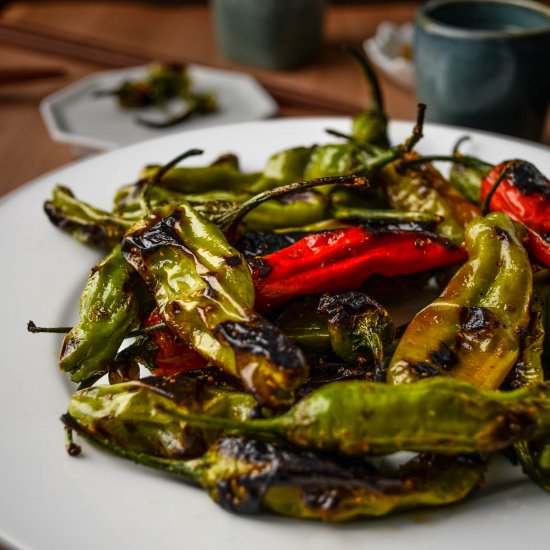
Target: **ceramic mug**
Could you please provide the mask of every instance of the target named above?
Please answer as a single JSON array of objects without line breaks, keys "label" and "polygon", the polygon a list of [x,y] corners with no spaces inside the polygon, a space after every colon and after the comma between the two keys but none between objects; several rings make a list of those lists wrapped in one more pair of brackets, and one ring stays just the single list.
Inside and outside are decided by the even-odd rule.
[{"label": "ceramic mug", "polygon": [[322,47],[325,0],[211,0],[210,4],[212,8],[218,43],[221,51],[226,58],[242,63],[264,68],[280,70],[293,68],[311,61],[319,52]]},{"label": "ceramic mug", "polygon": [[427,105],[426,120],[506,134],[533,140],[540,140],[550,99],[550,7],[530,0],[432,0],[420,6],[416,13],[413,52],[415,63],[415,79],[417,100]]}]

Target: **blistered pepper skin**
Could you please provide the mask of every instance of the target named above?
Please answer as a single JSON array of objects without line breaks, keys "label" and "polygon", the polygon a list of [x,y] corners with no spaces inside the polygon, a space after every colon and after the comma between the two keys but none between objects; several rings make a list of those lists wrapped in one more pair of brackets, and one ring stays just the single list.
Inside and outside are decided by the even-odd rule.
[{"label": "blistered pepper skin", "polygon": [[366,227],[350,227],[337,230],[320,232],[306,236],[292,245],[274,253],[252,260],[251,264],[256,292],[256,310],[265,311],[278,307],[295,295],[328,292],[335,293],[358,289],[370,275],[377,274],[391,276],[409,274],[460,263],[466,260],[466,251],[447,240],[425,231],[390,229],[370,229]]},{"label": "blistered pepper skin", "polygon": [[94,268],[88,280],[80,301],[80,317],[78,322],[64,338],[59,361],[60,368],[69,373],[74,382],[83,382],[93,377],[106,374],[125,336],[138,323],[138,302],[133,280],[135,274],[133,269],[122,256],[120,246],[117,246]]},{"label": "blistered pepper skin", "polygon": [[321,387],[300,400],[284,414],[268,418],[253,419],[240,422],[201,413],[194,414],[171,406],[171,413],[188,423],[201,428],[218,428],[242,435],[260,434],[277,436],[294,445],[312,450],[342,453],[344,455],[386,454],[404,450],[451,455],[466,453],[488,453],[501,450],[517,442],[532,439],[547,438],[550,431],[550,387],[546,382],[510,391],[483,390],[463,381],[449,377],[435,377],[412,384],[395,386],[383,383],[357,380],[331,383]]},{"label": "blistered pepper skin", "polygon": [[[429,163],[415,164],[408,165],[398,160],[386,166],[380,171],[379,178],[385,190],[390,206],[394,208],[431,213],[440,216],[442,220],[437,229],[438,234],[451,240],[457,244],[461,244],[464,239],[464,227],[472,219],[481,213],[478,207],[467,200],[450,184],[434,166]],[[416,154],[412,153],[406,156],[405,161],[417,158]]]},{"label": "blistered pepper skin", "polygon": [[522,223],[526,226],[529,237],[526,246],[529,252],[536,261],[545,266],[550,267],[550,181],[532,164],[523,160],[518,159],[504,162],[494,167],[484,178],[481,183],[481,199],[486,202],[487,210],[505,212],[512,219]]},{"label": "blistered pepper skin", "polygon": [[211,414],[242,420],[252,416],[257,404],[252,395],[207,384],[199,380],[180,376],[168,377],[150,377],[140,380],[87,388],[76,392],[72,395],[68,408],[68,414],[88,432],[108,438],[111,443],[133,451],[168,458],[180,458],[200,455],[206,450],[206,446],[214,441],[219,431],[198,430],[188,426],[170,413],[171,407],[177,406],[179,410],[196,411],[207,411]]},{"label": "blistered pepper skin", "polygon": [[519,239],[512,221],[504,213],[495,213],[472,220],[466,230],[466,243],[469,259],[457,272],[439,297],[416,315],[403,335],[388,368],[388,383],[395,384],[413,382],[425,377],[443,374],[466,380],[478,387],[496,390],[503,382],[518,358],[521,336],[528,330],[532,289],[532,273],[528,255]]},{"label": "blistered pepper skin", "polygon": [[247,263],[237,250],[230,246],[219,228],[202,217],[188,204],[183,203],[175,207],[168,207],[127,234],[122,245],[123,255],[142,277],[155,298],[160,316],[178,338],[189,344],[206,359],[228,373],[241,378],[246,387],[261,403],[276,407],[292,401],[294,391],[307,377],[307,367],[304,356],[297,346],[274,326],[254,311],[254,287]]}]

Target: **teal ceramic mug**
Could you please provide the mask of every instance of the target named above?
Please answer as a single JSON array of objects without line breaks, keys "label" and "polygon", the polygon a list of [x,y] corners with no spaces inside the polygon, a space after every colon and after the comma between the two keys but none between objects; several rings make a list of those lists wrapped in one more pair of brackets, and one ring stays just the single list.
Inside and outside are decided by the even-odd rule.
[{"label": "teal ceramic mug", "polygon": [[322,47],[325,0],[210,0],[219,48],[225,57],[234,61],[259,67],[278,70],[293,68],[312,61],[320,51]]},{"label": "teal ceramic mug", "polygon": [[491,131],[538,141],[541,136],[550,99],[550,7],[530,0],[432,0],[420,6],[416,14],[413,52],[415,63],[416,92],[418,101],[427,105],[426,120]]}]

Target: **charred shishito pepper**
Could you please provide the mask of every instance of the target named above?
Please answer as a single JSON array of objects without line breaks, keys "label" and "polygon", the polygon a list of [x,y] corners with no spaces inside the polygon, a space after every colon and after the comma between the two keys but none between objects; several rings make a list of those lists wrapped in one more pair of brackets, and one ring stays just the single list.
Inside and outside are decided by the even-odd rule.
[{"label": "charred shishito pepper", "polygon": [[122,446],[118,441],[90,428],[87,422],[67,414],[62,418],[66,425],[107,450],[135,462],[173,474],[202,487],[217,504],[230,512],[249,515],[267,512],[298,518],[340,522],[366,517],[377,517],[420,506],[438,506],[460,501],[482,483],[484,467],[478,463],[466,458],[460,461],[458,468],[450,457],[430,455],[418,455],[399,467],[381,470],[366,460],[344,457],[327,457],[276,442],[232,436],[223,436],[211,446],[205,454],[197,458],[187,459],[160,456],[137,451],[128,445]]},{"label": "charred shishito pepper", "polygon": [[274,253],[250,260],[256,291],[256,310],[264,311],[278,307],[296,295],[328,292],[335,293],[358,289],[370,275],[376,274],[390,276],[410,274],[465,262],[467,256],[465,251],[450,241],[418,227],[414,224],[374,224],[370,226],[357,226],[311,234],[304,237],[292,245]]},{"label": "charred shishito pepper", "polygon": [[146,328],[152,328],[145,334],[139,335],[133,343],[119,352],[116,357],[114,368],[124,371],[134,366],[135,368],[144,367],[156,376],[167,376],[205,368],[209,362],[188,344],[180,339],[169,329],[163,326],[163,321],[155,308],[142,325]]},{"label": "charred shishito pepper", "polygon": [[492,211],[502,211],[506,213],[513,219],[523,223],[527,227],[529,235],[528,249],[532,256],[546,266],[550,266],[550,181],[532,164],[523,160],[510,160],[497,165],[486,175],[481,184],[481,200],[487,203],[487,208]]},{"label": "charred shishito pepper", "polygon": [[178,375],[163,377],[148,377],[143,379],[104,386],[96,386],[77,391],[72,395],[68,409],[70,416],[89,432],[107,437],[112,443],[136,452],[146,453],[167,458],[176,458],[199,456],[218,435],[220,430],[203,430],[188,426],[169,411],[173,407],[190,412],[206,412],[213,415],[242,420],[252,417],[258,405],[252,395],[207,383],[201,380]]},{"label": "charred shishito pepper", "polygon": [[397,160],[383,168],[379,174],[379,178],[384,188],[390,205],[394,208],[406,209],[434,214],[442,217],[442,222],[438,225],[437,233],[449,239],[458,244],[462,243],[464,236],[464,227],[471,219],[481,213],[478,207],[470,202],[454,188],[432,164],[428,162],[421,163],[411,162],[419,158],[416,153],[410,153],[402,160]]},{"label": "charred shishito pepper", "polygon": [[532,271],[527,253],[518,237],[514,224],[504,213],[494,212],[483,218],[476,218],[466,227],[466,243],[469,259],[457,272],[439,297],[415,316],[402,337],[388,368],[388,382],[398,384],[440,374],[446,374],[466,380],[478,387],[495,390],[500,387],[518,358],[522,335],[528,332],[532,291]]},{"label": "charred shishito pepper", "polygon": [[307,367],[302,353],[296,345],[273,325],[254,311],[254,288],[250,272],[244,258],[228,243],[220,229],[200,216],[187,204],[165,209],[135,227],[123,240],[122,249],[124,257],[141,275],[156,301],[160,316],[177,337],[188,343],[205,358],[227,372],[241,378],[245,386],[261,403],[272,406],[280,406],[293,400],[293,391],[307,379]]},{"label": "charred shishito pepper", "polygon": [[299,447],[356,456],[386,454],[404,450],[452,455],[492,452],[503,449],[518,441],[547,437],[550,429],[550,388],[547,382],[506,392],[479,389],[466,382],[449,377],[436,377],[411,384],[394,386],[389,384],[359,380],[329,383],[302,398],[285,413],[267,418],[254,418],[242,420],[195,410],[170,402],[167,406],[155,401],[154,413],[170,415],[200,429],[218,429],[240,435],[264,437],[275,436]]},{"label": "charred shishito pepper", "polygon": [[80,303],[80,317],[78,322],[64,338],[59,361],[60,368],[69,373],[74,382],[83,382],[106,373],[115,357],[118,350],[127,333],[137,325],[139,308],[136,290],[139,279],[132,268],[122,257],[120,246],[117,246],[100,262],[94,267],[84,289]]}]

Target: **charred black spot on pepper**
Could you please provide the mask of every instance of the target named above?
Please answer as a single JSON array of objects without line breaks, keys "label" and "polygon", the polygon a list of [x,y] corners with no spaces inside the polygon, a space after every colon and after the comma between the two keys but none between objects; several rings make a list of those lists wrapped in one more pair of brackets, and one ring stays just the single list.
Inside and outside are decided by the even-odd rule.
[{"label": "charred black spot on pepper", "polygon": [[248,262],[251,269],[255,272],[256,276],[260,279],[267,277],[271,273],[272,269],[268,262],[261,258],[253,258]]},{"label": "charred black spot on pepper", "polygon": [[159,249],[167,246],[171,246],[186,250],[179,238],[177,234],[176,228],[178,221],[176,213],[162,219],[154,225],[141,231],[132,233],[124,238],[122,244],[122,250],[124,254],[131,253],[134,246],[142,255],[152,253]]},{"label": "charred black spot on pepper", "polygon": [[511,243],[514,241],[513,240],[509,233],[505,230],[500,227],[496,226],[495,226],[494,230],[499,240],[509,242],[507,243]]},{"label": "charred black spot on pepper", "polygon": [[465,306],[460,309],[459,319],[461,331],[487,330],[498,326],[498,321],[492,312],[486,308],[478,306],[473,306],[467,307]]},{"label": "charred black spot on pepper", "polygon": [[255,232],[251,231],[244,234],[235,247],[247,258],[253,258],[257,256],[264,256],[283,249],[293,244],[307,234],[305,232],[297,231],[281,233],[269,232]]},{"label": "charred black spot on pepper", "polygon": [[439,370],[435,367],[427,363],[422,362],[424,363],[409,364],[409,368],[415,372],[420,378],[424,378],[436,376],[440,374]]},{"label": "charred black spot on pepper", "polygon": [[550,185],[544,175],[532,164],[526,161],[516,159],[507,163],[507,177],[512,184],[519,189],[522,193],[526,195],[534,193],[539,193],[550,199]]},{"label": "charred black spot on pepper", "polygon": [[234,267],[241,265],[243,261],[242,257],[238,255],[234,255],[229,257],[225,258],[225,261],[229,266]]},{"label": "charred black spot on pepper", "polygon": [[341,218],[342,220],[357,221],[359,225],[373,231],[388,232],[397,232],[401,231],[408,232],[415,232],[432,234],[437,225],[437,221],[428,221],[424,222],[406,221],[370,220],[366,220],[359,218],[349,217],[351,218]]},{"label": "charred black spot on pepper", "polygon": [[[359,458],[347,457],[334,458],[329,455],[293,448],[285,444],[229,436],[222,439],[218,444],[219,456],[229,458],[232,464],[237,464],[234,471],[225,479],[217,483],[217,500],[224,508],[235,512],[253,514],[261,511],[263,497],[269,488],[278,485],[289,485],[301,487],[303,501],[307,506],[325,509],[329,509],[341,501],[341,495],[348,495],[355,487],[372,488],[373,484],[370,478],[379,474],[378,469],[368,462]],[[326,499],[327,495],[331,495],[330,499]]]},{"label": "charred black spot on pepper", "polygon": [[360,314],[370,309],[379,309],[381,306],[367,295],[363,293],[354,291],[332,295],[326,294],[322,295],[319,301],[318,311],[320,314],[327,315],[330,323],[338,323],[350,316]]},{"label": "charred black spot on pepper", "polygon": [[259,317],[254,323],[236,322],[229,321],[219,324],[216,330],[233,348],[247,352],[253,355],[266,357],[276,364],[286,368],[295,369],[302,369],[305,359],[291,339],[282,333],[266,319]]},{"label": "charred black spot on pepper", "polygon": [[450,369],[458,364],[458,358],[454,351],[450,348],[442,341],[438,350],[436,351],[431,351],[429,355],[432,362],[437,366],[443,369]]},{"label": "charred black spot on pepper", "polygon": [[108,248],[110,245],[110,238],[113,237],[103,230],[100,225],[92,224],[78,224],[70,221],[54,204],[47,200],[44,204],[44,210],[49,219],[52,224],[60,229],[70,233],[77,230],[86,236],[86,242],[101,248]]}]

